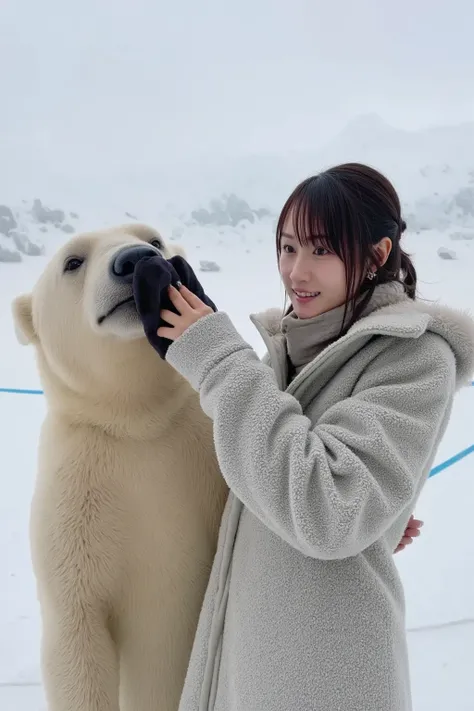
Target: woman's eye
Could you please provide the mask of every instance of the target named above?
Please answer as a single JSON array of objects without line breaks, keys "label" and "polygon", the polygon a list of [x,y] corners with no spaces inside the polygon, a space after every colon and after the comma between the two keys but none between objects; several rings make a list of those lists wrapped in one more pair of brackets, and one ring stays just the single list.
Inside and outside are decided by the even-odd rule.
[{"label": "woman's eye", "polygon": [[293,251],[293,247],[290,245],[283,245],[283,251],[287,253],[291,253]]},{"label": "woman's eye", "polygon": [[322,247],[317,247],[315,250],[315,251],[316,256],[325,256],[330,253],[329,252],[326,248]]},{"label": "woman's eye", "polygon": [[64,266],[64,271],[74,271],[78,269],[83,265],[84,259],[76,257],[71,257],[67,259],[66,260]]}]

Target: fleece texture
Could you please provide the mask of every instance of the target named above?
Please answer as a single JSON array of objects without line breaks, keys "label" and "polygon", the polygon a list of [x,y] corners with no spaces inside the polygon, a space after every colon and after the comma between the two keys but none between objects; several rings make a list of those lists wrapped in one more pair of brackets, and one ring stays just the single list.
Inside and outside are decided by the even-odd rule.
[{"label": "fleece texture", "polygon": [[222,473],[231,490],[221,525],[218,547],[201,614],[179,710],[187,711],[412,711],[406,638],[404,592],[392,557],[429,473],[450,416],[455,391],[470,379],[474,366],[474,322],[467,316],[449,309],[401,299],[360,319],[346,334],[323,350],[287,384],[287,359],[281,313],[272,311],[251,317],[269,351],[262,362],[223,312],[210,314],[191,326],[168,350],[167,359],[199,392],[201,405],[213,421],[214,441]]}]

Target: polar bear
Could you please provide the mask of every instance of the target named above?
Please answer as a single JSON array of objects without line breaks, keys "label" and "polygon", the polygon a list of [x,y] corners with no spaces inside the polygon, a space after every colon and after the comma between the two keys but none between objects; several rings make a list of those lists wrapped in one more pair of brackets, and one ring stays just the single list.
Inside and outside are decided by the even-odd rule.
[{"label": "polar bear", "polygon": [[47,413],[40,435],[38,473],[31,509],[30,530],[31,551],[42,621],[41,665],[49,711],[176,711],[215,549],[227,489],[215,458],[211,422],[200,408],[198,397],[185,380],[155,353],[146,339],[132,296],[133,267],[141,257],[161,253],[167,258],[182,251],[169,249],[158,232],[145,225],[134,224],[78,235],[63,245],[50,261],[31,292],[15,298],[12,308],[19,341],[35,346],[38,367],[47,402]]}]

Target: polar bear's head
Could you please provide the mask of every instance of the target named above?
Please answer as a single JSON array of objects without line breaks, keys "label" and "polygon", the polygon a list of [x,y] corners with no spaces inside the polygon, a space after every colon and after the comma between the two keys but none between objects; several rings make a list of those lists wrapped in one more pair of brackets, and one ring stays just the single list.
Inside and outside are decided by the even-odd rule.
[{"label": "polar bear's head", "polygon": [[156,386],[156,369],[162,367],[162,361],[148,343],[134,303],[132,285],[134,267],[141,258],[161,254],[167,258],[184,251],[168,246],[159,233],[146,225],[133,224],[77,235],[62,246],[50,260],[30,294],[22,294],[15,299],[12,306],[16,332],[21,343],[31,343],[36,347],[43,383],[78,395],[109,398],[121,391],[127,398]]}]

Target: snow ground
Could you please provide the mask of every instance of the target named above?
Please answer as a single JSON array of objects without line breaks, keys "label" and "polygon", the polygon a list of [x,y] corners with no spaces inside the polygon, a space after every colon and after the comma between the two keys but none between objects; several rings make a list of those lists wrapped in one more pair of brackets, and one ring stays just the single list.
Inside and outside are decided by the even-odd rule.
[{"label": "snow ground", "polygon": [[[406,588],[410,653],[415,711],[445,711],[449,707],[462,711],[472,711],[474,695],[472,664],[474,657],[474,538],[471,524],[474,495],[474,454],[429,480],[416,513],[426,521],[422,536],[411,548],[396,557]],[[37,437],[45,409],[43,396],[0,394],[0,439],[2,450],[2,467],[0,475],[0,710],[5,711],[46,711],[40,681],[39,660],[40,623],[34,583],[29,558],[28,531],[29,504],[34,482]],[[200,259],[213,259],[220,264],[222,272],[201,275],[205,288],[223,310],[227,310],[244,336],[262,353],[260,338],[248,321],[248,312],[282,304],[283,296],[276,273],[270,227],[250,227],[246,234],[229,229],[222,233],[208,230],[193,230],[182,239],[195,267]],[[448,240],[438,233],[407,236],[408,250],[414,254],[421,278],[423,295],[462,308],[471,307],[474,302],[474,287],[471,276],[474,259],[469,243],[456,243],[459,259],[452,262],[440,260],[435,251]],[[14,295],[31,287],[46,259],[37,256],[22,264],[0,265],[0,331],[3,335],[0,363],[0,387],[40,388],[32,351],[16,344],[10,316],[10,302]],[[471,418],[474,411],[474,388],[467,388],[457,399],[449,429],[439,448],[437,464],[474,443],[474,431]]]}]

